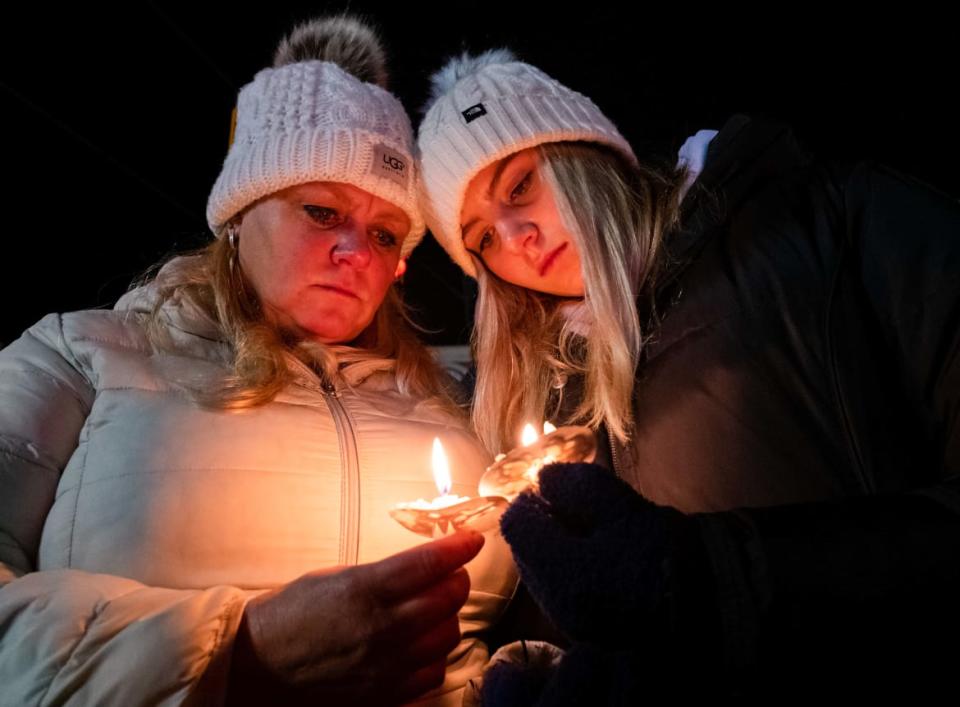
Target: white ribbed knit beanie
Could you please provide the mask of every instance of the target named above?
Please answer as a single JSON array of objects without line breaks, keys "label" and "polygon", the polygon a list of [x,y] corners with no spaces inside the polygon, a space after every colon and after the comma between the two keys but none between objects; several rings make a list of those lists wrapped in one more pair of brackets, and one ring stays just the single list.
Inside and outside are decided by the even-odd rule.
[{"label": "white ribbed knit beanie", "polygon": [[418,185],[410,120],[399,100],[379,84],[387,83],[383,51],[373,31],[347,16],[314,21],[296,28],[279,46],[273,68],[263,69],[239,93],[234,139],[207,203],[207,224],[219,238],[229,220],[258,199],[288,187],[314,181],[346,182],[400,207],[410,218],[411,228],[402,245],[401,256],[406,258],[420,241],[426,228],[417,201]]},{"label": "white ribbed knit beanie", "polygon": [[465,193],[471,179],[486,166],[515,152],[544,143],[564,141],[589,141],[611,146],[635,163],[636,159],[629,144],[589,98],[564,86],[535,67],[517,60],[509,50],[499,49],[474,57],[465,54],[452,60],[432,77],[432,89],[425,116],[419,128],[418,144],[421,158],[421,206],[431,231],[450,256],[468,274],[477,277],[474,262],[463,245],[460,224],[460,214]]}]

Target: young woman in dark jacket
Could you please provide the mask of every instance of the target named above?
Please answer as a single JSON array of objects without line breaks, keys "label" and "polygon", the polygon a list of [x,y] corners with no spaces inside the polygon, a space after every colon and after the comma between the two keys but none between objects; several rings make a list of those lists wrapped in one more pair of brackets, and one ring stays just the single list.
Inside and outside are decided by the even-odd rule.
[{"label": "young woman in dark jacket", "polygon": [[484,696],[492,704],[616,703],[650,694],[789,694],[924,692],[946,682],[960,617],[960,284],[960,204],[907,177],[877,164],[822,164],[810,161],[785,127],[739,115],[687,144],[679,169],[669,175],[639,162],[614,126],[589,99],[503,51],[455,60],[435,76],[433,98],[419,131],[427,223],[453,259],[480,282],[474,342],[478,373],[473,422],[492,452],[510,449],[523,421],[590,424],[604,442],[597,464],[545,469],[538,494],[521,495],[501,523],[530,592],[573,645],[557,667],[503,665],[488,675]]}]

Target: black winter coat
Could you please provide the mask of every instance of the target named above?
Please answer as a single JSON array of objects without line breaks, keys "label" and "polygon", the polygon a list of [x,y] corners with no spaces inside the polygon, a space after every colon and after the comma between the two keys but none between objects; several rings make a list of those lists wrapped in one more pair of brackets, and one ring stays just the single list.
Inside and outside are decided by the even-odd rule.
[{"label": "black winter coat", "polygon": [[[960,616],[960,204],[911,179],[875,164],[823,165],[807,159],[787,128],[735,115],[711,143],[705,168],[685,200],[680,229],[666,241],[667,261],[654,294],[659,319],[638,371],[635,399],[636,428],[629,447],[612,446],[615,470],[647,499],[697,515],[711,573],[693,573],[681,605],[694,608],[678,629],[736,693],[818,692],[827,684],[856,693],[927,687],[955,668]],[[689,618],[710,616],[718,608],[719,633]]]}]

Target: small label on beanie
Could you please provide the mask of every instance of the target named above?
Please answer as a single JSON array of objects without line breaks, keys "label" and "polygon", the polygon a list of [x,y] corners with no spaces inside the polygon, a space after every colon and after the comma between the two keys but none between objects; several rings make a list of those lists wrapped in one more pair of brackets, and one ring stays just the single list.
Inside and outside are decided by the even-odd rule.
[{"label": "small label on beanie", "polygon": [[408,173],[409,169],[406,158],[396,151],[381,143],[374,146],[374,157],[371,172],[379,176],[387,178],[406,188],[408,181]]},{"label": "small label on beanie", "polygon": [[465,120],[468,124],[474,120],[486,114],[486,110],[482,103],[478,103],[462,111],[462,114]]}]

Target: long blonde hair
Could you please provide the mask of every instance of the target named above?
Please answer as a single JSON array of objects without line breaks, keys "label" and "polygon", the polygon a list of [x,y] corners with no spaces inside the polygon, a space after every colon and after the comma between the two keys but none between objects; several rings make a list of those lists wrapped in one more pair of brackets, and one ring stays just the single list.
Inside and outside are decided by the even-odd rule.
[{"label": "long blonde hair", "polygon": [[210,407],[232,409],[255,407],[269,402],[294,379],[303,376],[311,377],[318,383],[358,383],[377,371],[392,371],[398,392],[435,404],[451,413],[457,411],[450,386],[450,380],[417,335],[395,286],[391,286],[372,323],[371,344],[362,348],[343,345],[328,345],[301,338],[266,320],[256,292],[244,274],[226,237],[221,237],[183,261],[179,268],[159,274],[155,283],[159,294],[147,319],[146,329],[149,340],[157,349],[168,350],[173,346],[162,309],[169,302],[187,303],[197,309],[217,325],[223,338],[229,345],[228,364],[233,371],[214,389],[190,391],[197,402]]},{"label": "long blonde hair", "polygon": [[635,371],[645,339],[637,309],[637,297],[649,290],[655,277],[663,234],[677,222],[680,187],[684,174],[662,172],[650,167],[632,165],[612,149],[589,143],[546,143],[537,148],[547,183],[552,186],[558,208],[579,249],[590,329],[587,336],[579,336],[573,321],[562,310],[568,300],[508,284],[482,266],[478,268],[479,295],[472,342],[478,370],[472,415],[476,431],[492,453],[514,447],[520,426],[525,422],[558,418],[562,404],[563,383],[572,375],[583,376],[582,396],[574,410],[561,423],[575,422],[597,428],[603,423],[611,436],[625,443],[630,435]]}]

